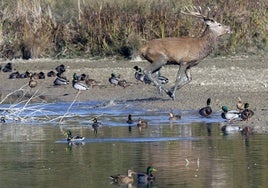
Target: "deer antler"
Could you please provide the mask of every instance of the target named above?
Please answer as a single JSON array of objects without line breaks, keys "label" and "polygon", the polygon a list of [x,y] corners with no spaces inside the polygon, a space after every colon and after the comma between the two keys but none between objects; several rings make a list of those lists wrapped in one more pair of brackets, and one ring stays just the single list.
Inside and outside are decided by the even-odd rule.
[{"label": "deer antler", "polygon": [[181,10],[181,13],[187,15],[193,16],[198,18],[209,19],[213,19],[209,17],[209,14],[211,10],[208,6],[207,10],[204,12],[203,12],[201,7],[199,5],[198,7],[194,6],[189,6],[191,7],[184,7],[185,11],[183,10]]}]

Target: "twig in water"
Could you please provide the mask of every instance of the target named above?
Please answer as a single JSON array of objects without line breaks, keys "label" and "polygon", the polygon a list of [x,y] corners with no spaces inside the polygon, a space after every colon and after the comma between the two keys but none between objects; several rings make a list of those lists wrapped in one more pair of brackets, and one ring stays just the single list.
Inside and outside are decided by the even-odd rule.
[{"label": "twig in water", "polygon": [[61,118],[59,122],[60,123],[61,123],[63,119],[69,112],[71,108],[76,101],[80,93],[79,91],[70,105],[66,112],[62,117],[61,115]]}]

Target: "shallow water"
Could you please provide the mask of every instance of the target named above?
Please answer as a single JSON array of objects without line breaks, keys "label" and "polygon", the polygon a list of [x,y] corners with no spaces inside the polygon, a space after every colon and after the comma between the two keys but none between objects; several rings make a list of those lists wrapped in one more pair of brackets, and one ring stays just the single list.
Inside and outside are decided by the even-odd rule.
[{"label": "shallow water", "polygon": [[[71,103],[44,104],[32,104],[33,109],[38,106],[39,112],[34,110],[30,114],[29,109],[19,112],[24,121],[15,121],[11,119],[0,126],[0,187],[118,187],[110,183],[109,176],[121,173],[126,175],[128,168],[138,172],[145,171],[148,165],[154,166],[158,170],[154,174],[157,180],[151,185],[142,185],[135,183],[131,187],[265,187],[268,183],[268,160],[267,135],[255,134],[247,138],[237,132],[226,135],[221,132],[220,126],[224,124],[218,112],[214,112],[211,118],[202,118],[194,111],[174,111],[182,115],[182,119],[170,122],[167,117],[168,113],[156,110],[141,110],[133,103],[107,102],[77,103],[72,105],[68,112]],[[129,112],[135,121],[140,117],[150,122],[148,128],[140,132],[134,123],[130,130],[126,122]],[[74,134],[84,135],[85,139],[81,144],[67,144],[63,132],[69,128]],[[102,124],[96,136],[91,126],[91,119],[97,115],[99,120]],[[55,118],[66,114],[59,124]]]}]

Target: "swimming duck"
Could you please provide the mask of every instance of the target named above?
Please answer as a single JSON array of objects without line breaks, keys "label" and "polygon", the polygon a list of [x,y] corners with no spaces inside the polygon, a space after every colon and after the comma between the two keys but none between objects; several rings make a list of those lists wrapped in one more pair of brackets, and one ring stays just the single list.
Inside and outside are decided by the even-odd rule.
[{"label": "swimming duck", "polygon": [[66,140],[69,142],[80,142],[84,140],[85,138],[78,135],[74,136],[72,136],[72,132],[69,130],[68,129],[65,133],[66,137],[67,136]]},{"label": "swimming duck", "polygon": [[100,122],[98,122],[97,118],[94,118],[93,121],[92,128],[94,129],[94,133],[97,134],[98,129],[100,126]]},{"label": "swimming duck", "polygon": [[131,125],[132,124],[135,122],[132,120],[132,115],[130,113],[128,116],[128,120],[126,122]]},{"label": "swimming duck", "polygon": [[74,73],[72,83],[73,88],[79,91],[86,90],[90,89],[88,87],[88,86],[80,82],[79,83],[79,79],[76,73]]},{"label": "swimming duck", "polygon": [[134,181],[133,174],[134,176],[135,172],[131,170],[128,170],[128,175],[123,175],[117,174],[119,175],[114,175],[110,176],[110,180],[111,179],[113,183],[120,184],[132,184]]},{"label": "swimming duck", "polygon": [[128,116],[128,120],[126,121],[129,125],[128,129],[129,131],[130,133],[132,129],[132,124],[135,122],[132,120],[132,116],[130,113]]},{"label": "swimming duck", "polygon": [[243,111],[244,109],[244,104],[241,99],[242,98],[238,97],[238,101],[236,105],[236,106],[239,111]]},{"label": "swimming duck", "polygon": [[148,122],[144,120],[140,120],[142,119],[140,117],[138,120],[137,126],[140,132],[143,128],[147,128]]},{"label": "swimming duck", "polygon": [[0,119],[0,123],[5,123],[6,121],[4,116],[3,115]]},{"label": "swimming duck", "polygon": [[121,75],[117,76],[113,73],[112,72],[110,79],[109,77],[109,82],[115,86],[119,84],[118,83],[120,80],[120,76]]},{"label": "swimming duck", "polygon": [[179,115],[173,115],[175,114],[171,111],[169,114],[169,120],[180,120],[181,118],[181,116]]},{"label": "swimming duck", "polygon": [[151,166],[148,166],[146,172],[147,173],[137,173],[137,182],[140,183],[145,184],[149,182],[153,182],[155,179],[154,174],[153,176],[152,172],[156,172],[157,170]]},{"label": "swimming duck", "polygon": [[235,110],[227,110],[229,109],[225,106],[222,106],[223,113],[222,111],[221,117],[224,119],[226,119],[230,121],[241,119],[240,116],[240,112]]},{"label": "swimming duck", "polygon": [[211,98],[208,98],[207,101],[207,106],[202,108],[199,110],[199,114],[204,117],[207,117],[211,115],[212,111],[211,107],[210,106],[211,102]]},{"label": "swimming duck", "polygon": [[251,119],[254,114],[255,113],[251,110],[247,108],[249,108],[249,104],[247,103],[246,104],[245,102],[244,109],[241,113],[241,118],[243,121],[247,121]]}]

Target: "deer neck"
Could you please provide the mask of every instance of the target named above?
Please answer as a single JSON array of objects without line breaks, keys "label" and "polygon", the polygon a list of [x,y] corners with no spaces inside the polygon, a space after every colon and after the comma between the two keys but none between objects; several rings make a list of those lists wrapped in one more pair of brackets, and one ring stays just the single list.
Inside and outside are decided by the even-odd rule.
[{"label": "deer neck", "polygon": [[213,50],[215,47],[217,43],[217,35],[210,30],[208,26],[207,26],[205,30],[201,36],[200,39],[201,45],[203,46],[202,50],[203,54],[201,54],[205,57],[209,55]]}]

